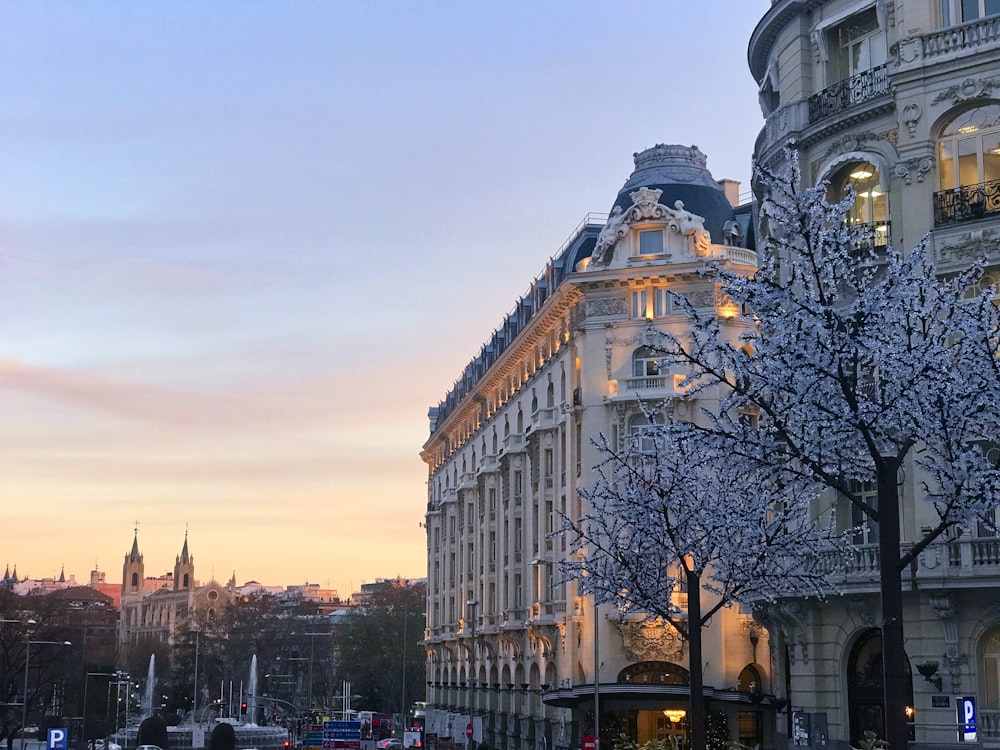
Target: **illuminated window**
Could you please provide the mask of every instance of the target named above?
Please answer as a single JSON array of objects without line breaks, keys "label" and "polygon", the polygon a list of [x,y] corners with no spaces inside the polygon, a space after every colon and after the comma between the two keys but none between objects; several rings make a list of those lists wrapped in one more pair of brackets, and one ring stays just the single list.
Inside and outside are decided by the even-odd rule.
[{"label": "illuminated window", "polygon": [[631,318],[637,319],[660,318],[671,313],[670,296],[668,290],[664,287],[633,290],[631,294]]},{"label": "illuminated window", "polygon": [[1000,629],[994,629],[984,637],[981,648],[981,657],[979,666],[981,677],[980,683],[981,707],[987,710],[995,710],[1000,709]]},{"label": "illuminated window", "polygon": [[886,195],[880,181],[879,169],[869,162],[855,162],[840,169],[831,181],[832,189],[831,200],[839,201],[845,197],[849,187],[855,191],[856,199],[847,216],[848,222],[854,224],[866,224],[885,225],[887,217],[887,204]]},{"label": "illuminated window", "polygon": [[633,377],[641,377],[660,375],[660,355],[654,351],[651,347],[643,346],[635,350],[633,354]]},{"label": "illuminated window", "polygon": [[968,185],[974,185],[1000,179],[1000,104],[992,104],[967,110],[951,121],[942,131],[938,142],[941,189],[946,190]]}]

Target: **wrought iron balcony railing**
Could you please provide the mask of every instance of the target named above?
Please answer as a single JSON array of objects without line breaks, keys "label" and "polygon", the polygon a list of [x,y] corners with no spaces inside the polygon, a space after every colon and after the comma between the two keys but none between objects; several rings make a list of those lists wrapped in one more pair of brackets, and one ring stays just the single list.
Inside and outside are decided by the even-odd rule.
[{"label": "wrought iron balcony railing", "polygon": [[933,203],[935,226],[939,226],[973,220],[1000,213],[1000,179],[941,191],[934,194]]},{"label": "wrought iron balcony railing", "polygon": [[812,124],[854,106],[877,98],[889,93],[890,89],[886,65],[881,65],[840,81],[808,98],[808,122]]}]

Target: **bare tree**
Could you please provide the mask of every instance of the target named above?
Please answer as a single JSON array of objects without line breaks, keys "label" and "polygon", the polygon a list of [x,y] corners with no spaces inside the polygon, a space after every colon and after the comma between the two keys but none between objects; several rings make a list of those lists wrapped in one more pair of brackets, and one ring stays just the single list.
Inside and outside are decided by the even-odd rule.
[{"label": "bare tree", "polygon": [[[959,275],[942,279],[925,244],[905,254],[890,249],[878,254],[870,238],[845,221],[852,197],[832,206],[826,199],[826,185],[798,192],[797,162],[785,174],[758,171],[765,193],[759,270],[754,277],[742,277],[722,267],[705,269],[716,281],[719,294],[727,296],[752,321],[741,348],[732,346],[719,322],[678,298],[690,326],[683,337],[664,335],[661,345],[665,358],[687,370],[692,394],[724,392],[721,408],[708,415],[709,433],[723,440],[733,454],[765,460],[781,470],[817,482],[848,499],[878,525],[886,722],[889,747],[904,748],[907,740],[905,667],[901,574],[928,545],[952,527],[993,511],[1000,491],[1000,472],[984,450],[1000,429],[1000,381],[997,356],[1000,319],[991,289],[968,296],[983,271],[977,263]],[[937,521],[901,550],[899,474],[905,463],[919,474],[914,504],[933,508]],[[865,484],[877,486],[877,501],[869,503],[858,489]],[[751,429],[736,416],[751,410],[759,422]]]},{"label": "bare tree", "polygon": [[[822,572],[811,565],[819,551],[844,542],[809,516],[808,497],[816,492],[815,483],[796,472],[775,471],[764,460],[730,453],[725,441],[689,423],[671,422],[653,427],[620,450],[601,436],[595,442],[605,460],[597,468],[598,479],[591,489],[581,491],[592,510],[579,520],[565,519],[564,533],[571,535],[573,558],[562,566],[564,573],[579,580],[582,588],[601,602],[613,602],[624,615],[635,613],[667,622],[688,642],[691,702],[690,717],[692,748],[704,750],[707,740],[703,686],[702,630],[720,609],[741,602],[756,602],[773,597],[775,591],[795,591],[802,595],[819,595],[825,583]],[[682,604],[675,594],[686,589],[686,604]],[[703,607],[702,588],[711,595]]]}]

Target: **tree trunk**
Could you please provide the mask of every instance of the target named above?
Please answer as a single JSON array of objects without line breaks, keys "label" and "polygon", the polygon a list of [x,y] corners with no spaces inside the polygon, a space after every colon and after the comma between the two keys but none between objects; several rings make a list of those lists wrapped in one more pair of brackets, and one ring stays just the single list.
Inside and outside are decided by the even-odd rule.
[{"label": "tree trunk", "polygon": [[906,683],[906,660],[904,646],[902,586],[900,567],[900,514],[898,490],[898,467],[895,461],[880,464],[877,482],[880,568],[880,586],[882,613],[882,639],[886,740],[894,750],[906,750],[908,737],[908,725],[905,709],[909,692]]},{"label": "tree trunk", "polygon": [[706,719],[704,701],[701,610],[700,594],[701,596],[700,577],[691,570],[687,574],[688,604],[687,609],[688,623],[689,670],[690,696],[689,724],[691,735],[691,750],[706,750],[707,744]]}]

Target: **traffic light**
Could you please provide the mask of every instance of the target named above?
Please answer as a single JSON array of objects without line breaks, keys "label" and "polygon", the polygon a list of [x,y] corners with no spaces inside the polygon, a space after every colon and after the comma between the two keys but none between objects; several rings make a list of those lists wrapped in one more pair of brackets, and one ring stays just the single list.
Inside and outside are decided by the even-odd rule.
[{"label": "traffic light", "polygon": [[245,701],[241,703],[241,707],[240,709],[241,715],[246,715],[248,711],[248,705],[246,701]]}]

